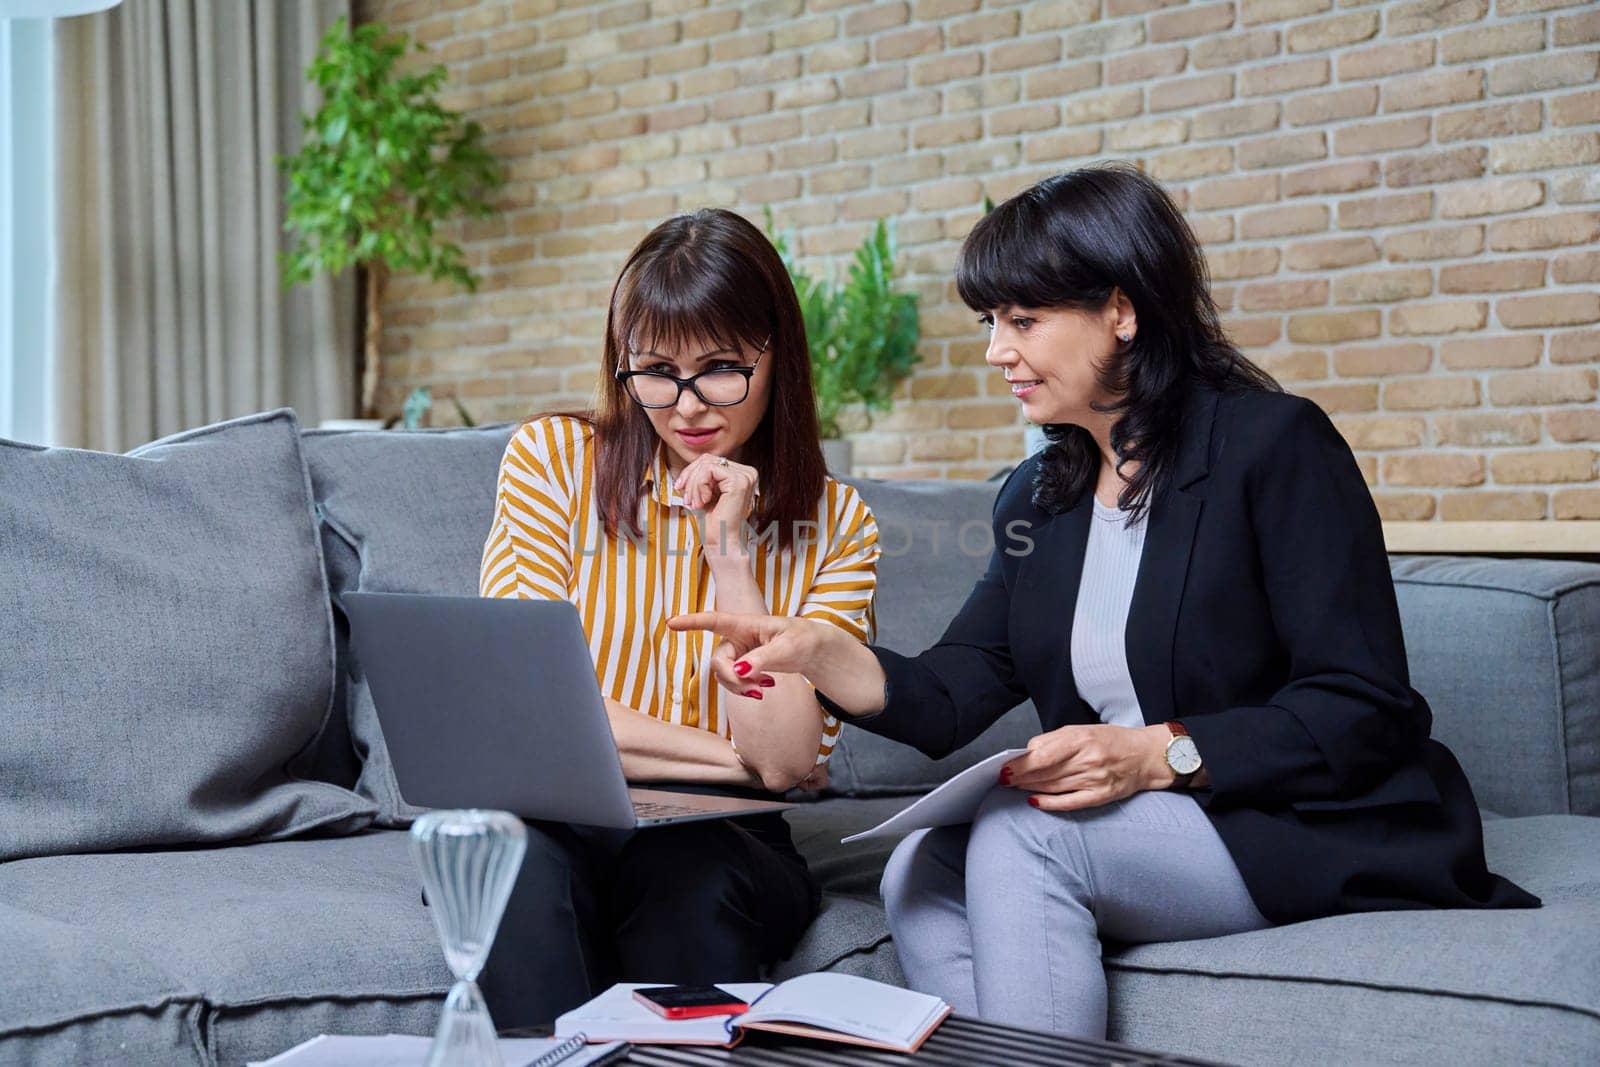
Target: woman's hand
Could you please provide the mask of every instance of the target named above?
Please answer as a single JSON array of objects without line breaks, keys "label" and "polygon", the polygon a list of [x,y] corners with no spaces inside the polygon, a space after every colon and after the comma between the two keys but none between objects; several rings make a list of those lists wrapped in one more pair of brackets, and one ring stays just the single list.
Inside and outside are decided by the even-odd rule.
[{"label": "woman's hand", "polygon": [[712,668],[722,687],[741,695],[773,685],[772,674],[799,673],[850,715],[868,715],[882,710],[886,677],[877,659],[867,647],[837,627],[824,622],[789,616],[757,615],[714,610],[670,617],[667,625],[675,631],[710,630],[722,638],[712,657]]},{"label": "woman's hand", "polygon": [[1031,738],[1027,752],[1003,766],[999,784],[1031,792],[1030,803],[1045,811],[1067,811],[1085,809],[1117,801],[1140,791],[1167,788],[1176,778],[1165,758],[1166,746],[1172,735],[1164,724],[1137,728],[1103,724],[1068,725]]},{"label": "woman's hand", "polygon": [[737,554],[744,546],[744,526],[754,509],[759,479],[756,469],[712,454],[703,454],[687,465],[673,482],[692,511],[701,512],[701,543],[708,555]]}]

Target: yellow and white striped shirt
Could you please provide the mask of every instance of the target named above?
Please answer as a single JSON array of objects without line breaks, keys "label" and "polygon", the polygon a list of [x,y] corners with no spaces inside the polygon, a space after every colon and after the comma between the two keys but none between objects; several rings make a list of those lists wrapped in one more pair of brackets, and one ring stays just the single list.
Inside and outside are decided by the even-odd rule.
[{"label": "yellow and white striped shirt", "polygon": [[[500,466],[495,517],[482,554],[481,596],[571,600],[579,610],[602,692],[623,704],[669,722],[730,737],[729,721],[721,710],[723,696],[709,665],[717,640],[711,633],[669,631],[665,622],[671,615],[715,609],[715,583],[702,555],[695,518],[671,483],[663,445],[644,478],[649,490],[640,500],[640,537],[606,537],[595,494],[593,429],[575,418],[548,415],[523,425],[510,440]],[[770,537],[753,541],[753,574],[771,613],[831,622],[865,643],[873,640],[878,534],[875,519],[854,488],[829,477],[815,516],[815,536],[798,536],[789,550],[780,550]],[[817,762],[829,759],[841,726],[821,709],[825,727]]]}]

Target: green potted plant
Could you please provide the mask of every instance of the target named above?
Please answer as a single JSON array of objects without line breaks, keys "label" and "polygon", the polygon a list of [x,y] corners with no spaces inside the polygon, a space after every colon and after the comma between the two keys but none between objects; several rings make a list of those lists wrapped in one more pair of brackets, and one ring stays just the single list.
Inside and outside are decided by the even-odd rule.
[{"label": "green potted plant", "polygon": [[484,196],[504,183],[503,167],[482,145],[482,127],[441,106],[436,96],[447,76],[442,64],[421,72],[405,72],[400,65],[409,41],[377,22],[349,29],[343,17],[325,35],[306,76],[320,88],[324,100],[316,114],[303,116],[304,136],[300,152],[279,161],[288,178],[285,228],[295,235],[295,244],[283,257],[283,282],[288,287],[322,273],[335,274],[355,265],[365,273],[365,325],[360,414],[374,417],[380,370],[381,302],[384,280],[390,271],[411,271],[474,290],[478,282],[459,247],[436,232],[438,225],[460,215],[484,216],[494,209]]},{"label": "green potted plant", "polygon": [[[921,357],[916,351],[920,331],[917,294],[899,290],[895,283],[895,245],[892,225],[881,219],[855,253],[842,284],[811,277],[794,261],[792,232],[772,236],[795,287],[808,337],[819,424],[829,468],[835,475],[848,475],[851,467],[849,442],[844,438],[840,419],[847,407],[859,404],[870,425],[872,413],[891,410],[894,390],[910,374]],[[767,229],[772,233],[772,214],[767,210]]]}]

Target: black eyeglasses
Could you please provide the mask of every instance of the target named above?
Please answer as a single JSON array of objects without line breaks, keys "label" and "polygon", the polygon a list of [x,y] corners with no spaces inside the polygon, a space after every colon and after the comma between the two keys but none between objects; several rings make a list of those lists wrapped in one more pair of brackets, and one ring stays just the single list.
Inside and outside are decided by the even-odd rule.
[{"label": "black eyeglasses", "polygon": [[770,337],[762,345],[755,361],[748,366],[731,366],[703,371],[684,379],[661,371],[617,370],[615,379],[622,383],[633,400],[642,407],[656,409],[676,407],[684,388],[690,388],[701,401],[710,406],[734,406],[747,399],[751,380],[770,341]]}]

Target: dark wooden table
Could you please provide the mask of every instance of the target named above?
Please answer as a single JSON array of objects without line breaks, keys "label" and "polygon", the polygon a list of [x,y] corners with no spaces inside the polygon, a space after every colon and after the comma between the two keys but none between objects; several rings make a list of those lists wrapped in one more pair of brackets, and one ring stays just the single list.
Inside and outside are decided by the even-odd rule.
[{"label": "dark wooden table", "polygon": [[[752,1032],[732,1050],[713,1046],[635,1045],[621,1063],[643,1067],[712,1067],[719,1064],[735,1067],[811,1067],[818,1064],[846,1067],[903,1067],[911,1062],[929,1067],[1167,1067],[1221,1067],[1217,1063],[1182,1056],[1143,1051],[1120,1045],[1013,1028],[962,1016],[950,1016],[913,1056],[840,1044]],[[517,1031],[503,1036],[532,1036],[535,1031]]]}]

